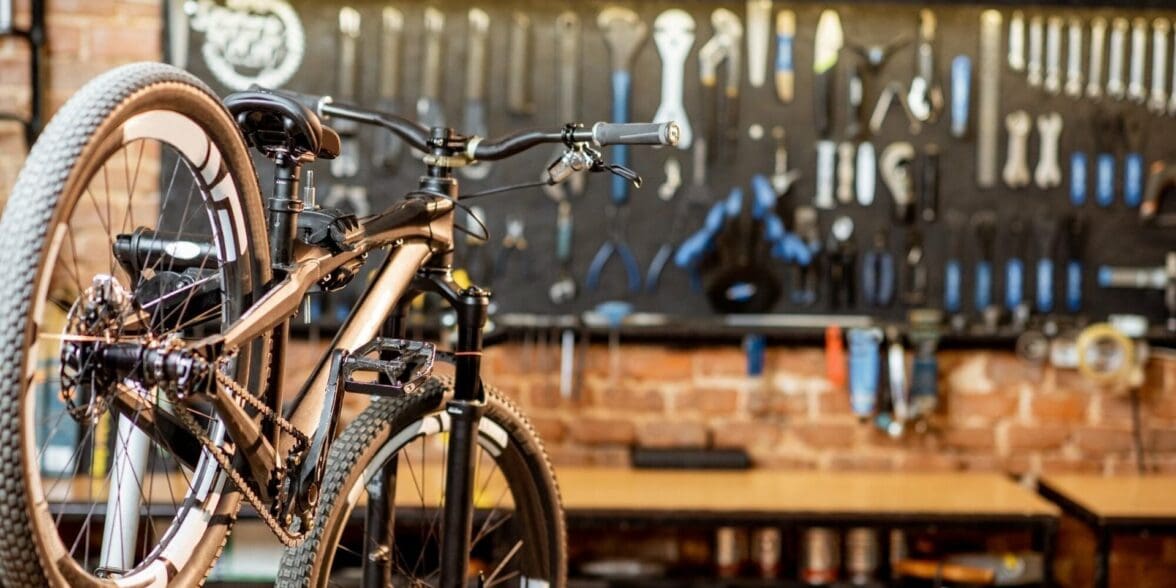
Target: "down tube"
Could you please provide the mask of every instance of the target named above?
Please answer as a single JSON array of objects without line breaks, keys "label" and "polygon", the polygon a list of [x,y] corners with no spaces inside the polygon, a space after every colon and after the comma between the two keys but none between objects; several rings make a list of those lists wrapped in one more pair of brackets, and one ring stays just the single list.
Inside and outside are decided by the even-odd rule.
[{"label": "down tube", "polygon": [[[431,247],[427,242],[411,241],[394,248],[376,277],[371,283],[357,306],[340,329],[332,343],[331,348],[351,351],[375,338],[378,334],[381,325],[408,288],[418,269],[431,254]],[[312,375],[294,399],[289,419],[295,427],[308,434],[317,430],[328,379],[330,353],[326,353],[319,361]],[[284,435],[283,440],[290,439]]]}]

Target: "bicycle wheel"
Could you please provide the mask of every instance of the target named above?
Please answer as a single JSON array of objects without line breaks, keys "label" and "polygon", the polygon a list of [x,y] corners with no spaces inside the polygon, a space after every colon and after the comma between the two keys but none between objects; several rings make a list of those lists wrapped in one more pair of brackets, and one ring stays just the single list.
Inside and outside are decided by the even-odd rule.
[{"label": "bicycle wheel", "polygon": [[[363,580],[365,586],[428,586],[437,584],[441,497],[444,493],[445,451],[449,418],[443,407],[448,385],[434,378],[419,393],[394,399],[376,398],[332,445],[316,515],[316,526],[304,542],[285,553],[280,569],[278,586],[360,586],[362,561],[374,557],[387,563],[381,577]],[[566,579],[565,527],[558,492],[548,460],[532,428],[509,402],[488,387],[486,411],[478,427],[471,573],[483,572],[488,586],[564,586]],[[380,521],[387,526],[385,541],[390,550],[384,552],[364,544],[374,517],[373,503],[387,515]],[[364,504],[364,524],[350,525],[359,505]],[[397,490],[381,493],[379,485]]]},{"label": "bicycle wheel", "polygon": [[[0,579],[5,586],[198,585],[223,546],[241,497],[205,448],[176,431],[180,411],[187,411],[215,444],[229,444],[221,424],[206,408],[168,402],[164,392],[126,374],[111,376],[100,350],[113,342],[172,345],[214,333],[236,318],[271,276],[260,195],[250,156],[233,119],[207,87],[190,75],[163,64],[134,64],[105,73],[78,92],[45,129],[21,172],[0,222],[0,258],[8,276],[0,282],[0,523]],[[269,338],[258,338],[220,368],[240,384],[257,391],[265,381]]]}]

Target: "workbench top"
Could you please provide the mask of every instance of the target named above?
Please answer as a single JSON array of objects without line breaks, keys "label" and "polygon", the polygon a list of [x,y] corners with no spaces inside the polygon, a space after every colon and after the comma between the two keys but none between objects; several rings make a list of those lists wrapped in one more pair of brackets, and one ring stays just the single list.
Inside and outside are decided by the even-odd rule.
[{"label": "workbench top", "polygon": [[1107,477],[1097,475],[1068,474],[1045,476],[1040,483],[1096,517],[1109,519],[1120,518],[1169,520],[1176,521],[1176,475],[1140,476],[1136,475]]}]

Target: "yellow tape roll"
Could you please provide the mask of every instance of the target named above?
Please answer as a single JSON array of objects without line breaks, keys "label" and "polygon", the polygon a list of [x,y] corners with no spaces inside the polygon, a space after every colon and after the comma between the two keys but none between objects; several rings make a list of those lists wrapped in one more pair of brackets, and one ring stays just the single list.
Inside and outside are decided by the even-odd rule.
[{"label": "yellow tape roll", "polygon": [[[1084,329],[1079,335],[1076,342],[1078,369],[1083,376],[1102,384],[1130,384],[1136,367],[1135,350],[1135,343],[1121,331],[1108,323],[1096,323]],[[1120,360],[1114,370],[1106,371],[1092,364],[1092,352],[1107,344],[1113,345],[1112,350],[1120,356]],[[1098,351],[1098,356],[1104,356],[1104,352]]]}]

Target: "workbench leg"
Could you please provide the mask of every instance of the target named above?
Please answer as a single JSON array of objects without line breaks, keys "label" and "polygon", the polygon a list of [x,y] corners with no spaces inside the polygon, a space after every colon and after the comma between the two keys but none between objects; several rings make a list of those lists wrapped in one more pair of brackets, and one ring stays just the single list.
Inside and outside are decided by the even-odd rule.
[{"label": "workbench leg", "polygon": [[1042,555],[1043,567],[1042,585],[1047,587],[1054,586],[1054,581],[1053,570],[1056,542],[1057,529],[1058,525],[1056,519],[1046,519],[1036,526],[1034,530],[1037,546]]},{"label": "workbench leg", "polygon": [[1109,559],[1111,555],[1112,543],[1112,533],[1104,526],[1095,527],[1096,541],[1096,548],[1094,578],[1094,584],[1095,588],[1106,588],[1109,586],[1110,566]]}]

